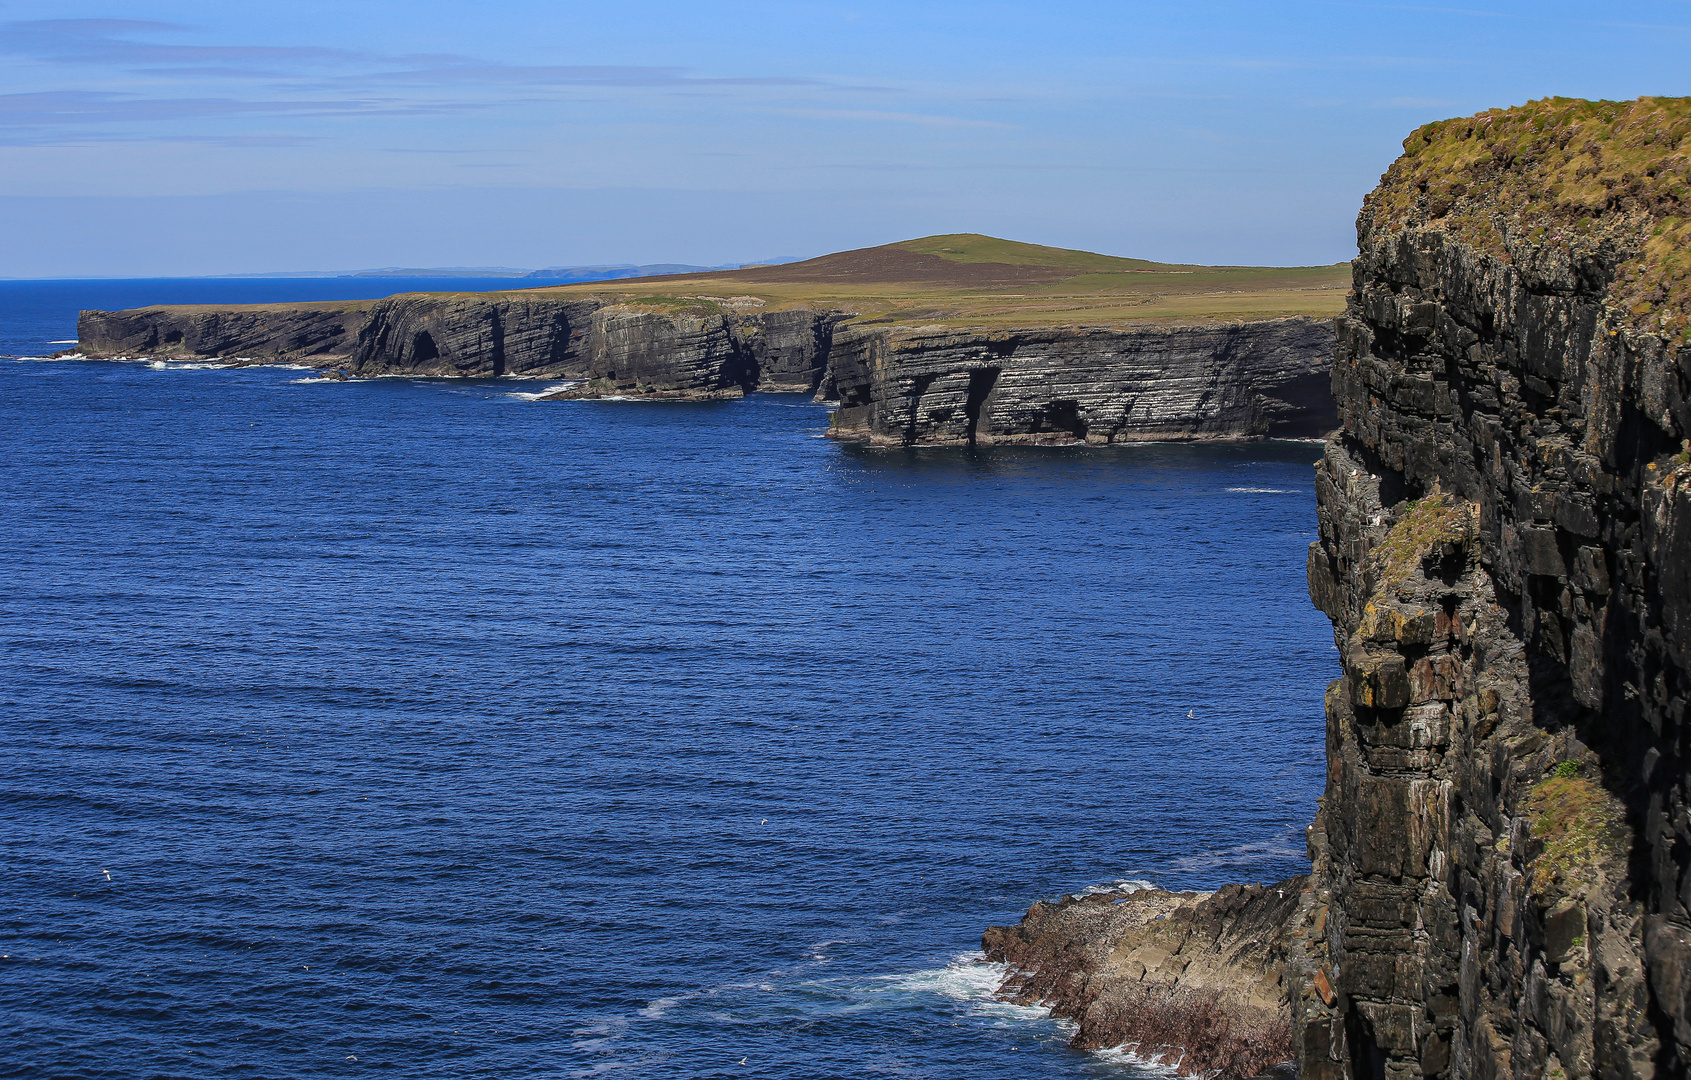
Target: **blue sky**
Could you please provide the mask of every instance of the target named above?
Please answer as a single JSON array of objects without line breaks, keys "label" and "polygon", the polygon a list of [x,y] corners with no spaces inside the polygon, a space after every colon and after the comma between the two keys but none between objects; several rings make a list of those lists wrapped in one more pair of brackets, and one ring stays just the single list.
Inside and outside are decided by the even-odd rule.
[{"label": "blue sky", "polygon": [[0,2],[0,276],[192,274],[371,267],[681,261],[708,264],[839,250],[939,232],[972,231],[1140,257],[1222,263],[1309,264],[1350,258],[1358,203],[1416,124],[1549,95],[1620,98],[1691,94],[1691,2],[1513,3],[1466,7],[1362,2],[728,3],[417,0]]}]

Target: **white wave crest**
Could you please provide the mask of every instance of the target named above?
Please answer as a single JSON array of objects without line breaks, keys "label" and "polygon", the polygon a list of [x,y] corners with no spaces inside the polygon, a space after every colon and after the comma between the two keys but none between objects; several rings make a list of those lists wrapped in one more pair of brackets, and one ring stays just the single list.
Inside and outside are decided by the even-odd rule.
[{"label": "white wave crest", "polygon": [[898,990],[926,994],[936,994],[957,1001],[992,1002],[1007,973],[1006,964],[987,960],[981,952],[959,954],[945,967],[879,977],[876,981],[885,983]]},{"label": "white wave crest", "polygon": [[536,392],[508,392],[500,395],[507,398],[529,401],[536,401],[548,395],[578,384],[581,380],[562,382],[547,386]]},{"label": "white wave crest", "polygon": [[1154,890],[1158,887],[1150,880],[1126,878],[1114,882],[1089,886],[1069,896],[1074,899],[1081,899],[1089,896],[1103,894],[1121,894],[1125,895],[1140,891]]},{"label": "white wave crest", "polygon": [[1231,493],[1276,494],[1290,494],[1295,492],[1288,489],[1280,489],[1264,487],[1244,486],[1236,486],[1225,489]]},{"label": "white wave crest", "polygon": [[1138,1043],[1129,1043],[1122,1046],[1092,1051],[1094,1056],[1104,1061],[1129,1068],[1140,1076],[1163,1077],[1175,1077],[1179,1075],[1178,1068],[1185,1053],[1185,1048],[1177,1046],[1146,1047]]}]

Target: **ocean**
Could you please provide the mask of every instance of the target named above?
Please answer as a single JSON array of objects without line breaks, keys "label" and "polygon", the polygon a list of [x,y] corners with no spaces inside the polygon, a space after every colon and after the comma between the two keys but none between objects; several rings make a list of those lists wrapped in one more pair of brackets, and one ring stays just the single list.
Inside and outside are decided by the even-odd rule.
[{"label": "ocean", "polygon": [[1280,879],[1307,869],[1302,837],[1323,781],[1322,690],[1338,670],[1329,627],[1304,594],[1304,550],[1315,535],[1312,443],[878,451],[825,440],[828,408],[789,394],[710,404],[533,401],[544,383],[393,378],[326,384],[295,368],[34,360],[73,336],[77,308],[368,296],[420,287],[404,280],[0,282],[0,644],[0,723],[8,750],[0,794],[0,1075],[24,1077],[503,1077],[1058,1078],[1156,1075],[1119,1055],[1078,1053],[1042,1011],[997,1003],[978,937],[1040,900],[1132,879],[1180,889]]}]

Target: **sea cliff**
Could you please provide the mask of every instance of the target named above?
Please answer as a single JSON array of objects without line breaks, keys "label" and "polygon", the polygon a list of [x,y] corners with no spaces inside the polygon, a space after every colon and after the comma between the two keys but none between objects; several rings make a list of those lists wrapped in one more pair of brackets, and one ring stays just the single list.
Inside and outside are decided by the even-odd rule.
[{"label": "sea cliff", "polygon": [[1328,386],[1333,330],[1330,321],[1291,318],[1196,326],[964,332],[937,326],[893,331],[848,327],[837,334],[827,379],[839,402],[828,435],[880,445],[987,445],[1080,442],[1096,445],[1130,441],[1324,436],[1337,422]]},{"label": "sea cliff", "polygon": [[798,309],[765,312],[724,300],[646,306],[522,294],[409,294],[361,304],[313,304],[215,309],[159,307],[119,312],[84,311],[79,321],[79,350],[90,356],[149,355],[222,359],[231,363],[295,362],[356,377],[391,375],[579,379],[554,397],[626,396],[698,400],[738,397],[753,390],[811,393],[839,401],[828,435],[880,445],[949,445],[1321,436],[1336,422],[1327,376],[1334,339],[1331,322],[1296,318],[1192,326],[971,331],[935,326],[913,330],[851,325],[849,311]]},{"label": "sea cliff", "polygon": [[[1616,103],[1553,99],[1418,129],[1360,212],[1353,289],[1339,329],[1331,383],[1342,423],[1316,467],[1320,536],[1308,556],[1310,597],[1331,620],[1344,674],[1326,690],[1327,785],[1308,838],[1312,871],[1292,926],[1259,944],[1282,952],[1295,1066],[1311,1080],[1646,1078],[1691,1075],[1691,764],[1686,746],[1691,619],[1691,98]],[[1100,922],[1100,939],[1067,951],[1026,947],[1004,992],[1025,998],[1030,975],[1055,988],[1092,953],[1137,948],[1132,934]],[[1110,979],[1085,984],[1093,1000],[1118,992]],[[1037,906],[1022,925],[1036,937],[1046,921]]]},{"label": "sea cliff", "polygon": [[755,389],[813,392],[821,380],[837,312],[802,310],[768,312],[727,299],[641,305],[539,291],[489,294],[403,294],[376,301],[216,308],[162,306],[118,312],[84,311],[78,321],[79,350],[90,356],[147,355],[218,358],[233,362],[293,362],[361,377],[397,374],[493,378],[507,376],[577,379],[589,384],[580,394],[611,394],[676,398],[733,398]]},{"label": "sea cliff", "polygon": [[[1359,216],[1354,290],[1341,326],[1332,384],[1344,426],[1317,468],[1321,537],[1309,554],[1310,594],[1332,621],[1345,673],[1327,692],[1329,784],[1310,838],[1316,894],[1333,914],[1295,995],[1302,1066],[1309,1077],[1683,1077],[1691,1066],[1691,859],[1685,714],[1691,623],[1691,426],[1684,235],[1691,100],[1644,99],[1626,104],[1552,100],[1428,126],[1415,133]],[[1332,1006],[1307,989],[1324,972],[1337,992]]]},{"label": "sea cliff", "polygon": [[1175,266],[957,234],[850,252],[774,267],[482,294],[406,294],[373,301],[227,307],[152,307],[120,312],[83,311],[78,330],[82,355],[216,358],[228,363],[294,362],[353,378],[386,375],[552,378],[576,382],[550,397],[735,398],[753,390],[801,392],[840,402],[829,435],[881,445],[945,445],[1322,435],[1337,422],[1327,384],[1341,280],[1334,267],[1281,268]]}]

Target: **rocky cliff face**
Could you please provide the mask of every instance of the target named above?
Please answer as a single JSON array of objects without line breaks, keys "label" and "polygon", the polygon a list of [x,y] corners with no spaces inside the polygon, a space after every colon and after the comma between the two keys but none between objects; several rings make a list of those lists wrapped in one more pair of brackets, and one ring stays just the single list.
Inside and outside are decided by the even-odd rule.
[{"label": "rocky cliff face", "polygon": [[1197,327],[959,333],[936,327],[891,332],[870,327],[846,327],[837,332],[826,386],[840,401],[829,435],[881,445],[986,445],[1080,442],[1095,445],[1143,440],[1324,436],[1336,423],[1327,382],[1333,339],[1331,324],[1302,318]]},{"label": "rocky cliff face", "polygon": [[1691,100],[1628,103],[1545,102],[1418,130],[1361,213],[1353,299],[1339,327],[1333,387],[1343,425],[1317,468],[1321,539],[1309,551],[1310,594],[1333,623],[1344,674],[1327,692],[1329,782],[1310,840],[1316,934],[1291,979],[1300,1062],[1306,1077],[1683,1077],[1691,1073],[1691,788],[1686,709],[1691,642],[1691,350],[1687,344],[1685,209]]},{"label": "rocky cliff face", "polygon": [[232,358],[239,356],[293,360],[304,363],[343,360],[349,353],[367,313],[344,304],[306,303],[286,306],[254,305],[216,309],[156,307],[112,312],[82,311],[78,319],[79,350],[92,356],[145,355]]},{"label": "rocky cliff face", "polygon": [[986,445],[1022,442],[1084,442],[1323,435],[1336,423],[1328,383],[1333,328],[1304,318],[1202,327],[1115,330],[1055,329],[987,334],[842,325],[849,313],[802,309],[764,312],[754,298],[685,298],[645,305],[614,304],[589,296],[516,292],[503,294],[407,294],[364,303],[221,308],[161,307],[119,312],[82,312],[79,349],[90,356],[147,355],[215,357],[235,362],[293,362],[345,372],[353,377],[400,374],[473,377],[525,376],[582,380],[554,397],[637,396],[697,399],[736,397],[751,390],[803,392],[841,401],[829,434],[886,445]]},{"label": "rocky cliff face", "polygon": [[729,301],[698,300],[655,310],[579,297],[567,298],[534,292],[501,294],[406,294],[368,303],[216,308],[162,307],[120,312],[83,311],[78,328],[80,349],[91,355],[163,355],[213,357],[250,362],[284,361],[344,370],[351,376],[400,375],[480,377],[521,376],[582,379],[586,384],[574,396],[612,394],[694,398],[733,397],[752,389],[812,392],[821,380],[838,314],[806,310],[765,312]]}]

